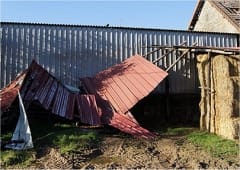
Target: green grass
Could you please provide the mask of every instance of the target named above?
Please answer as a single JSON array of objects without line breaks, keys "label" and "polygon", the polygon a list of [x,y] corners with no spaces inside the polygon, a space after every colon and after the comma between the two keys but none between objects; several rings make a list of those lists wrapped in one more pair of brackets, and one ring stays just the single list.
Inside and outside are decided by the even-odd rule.
[{"label": "green grass", "polygon": [[186,135],[194,131],[195,129],[196,131],[196,128],[188,127],[168,127],[158,130],[159,133],[163,135],[174,136],[181,136]]},{"label": "green grass", "polygon": [[[68,153],[74,151],[80,150],[87,147],[91,147],[98,144],[101,141],[97,132],[92,130],[83,130],[79,128],[74,126],[70,123],[62,121],[48,121],[36,118],[29,119],[30,126],[34,147],[33,149],[23,151],[5,150],[1,151],[0,158],[2,168],[3,167],[9,167],[13,168],[18,167],[23,168],[28,166],[36,160],[36,156],[39,150],[45,147],[52,147],[59,150],[62,153]],[[1,140],[5,141],[9,141],[12,136],[12,132],[6,132],[1,135]]]},{"label": "green grass", "polygon": [[[240,155],[240,145],[236,142],[232,140],[225,139],[222,137],[217,135],[202,131],[197,130],[196,128],[180,127],[166,127],[159,130],[158,131],[161,135],[172,136],[186,136],[187,140],[194,144],[198,146],[215,157],[220,158],[227,160],[231,160],[239,157]],[[176,143],[181,146],[183,142],[181,140],[183,139],[179,139]]]},{"label": "green grass", "polygon": [[96,142],[97,140],[97,136],[96,132],[84,132],[84,133],[78,130],[79,131],[66,130],[66,131],[59,133],[54,136],[53,142],[54,146],[57,146],[61,153],[65,153],[75,151],[79,149],[80,148],[85,148],[90,146]]},{"label": "green grass", "polygon": [[9,150],[5,151],[1,151],[1,166],[5,167],[15,165],[15,166],[19,166],[25,168],[23,167],[28,167],[31,163],[35,161],[35,155],[36,155],[35,151],[31,150],[26,151],[18,151]]},{"label": "green grass", "polygon": [[[52,147],[59,150],[62,153],[68,154],[69,152],[81,150],[88,147],[92,147],[100,144],[101,138],[95,130],[83,130],[74,126],[70,123],[65,122],[61,121],[52,120],[30,119],[29,120],[34,146],[34,148],[29,150],[23,151],[17,151],[9,150],[1,151],[0,158],[2,168],[14,168],[18,167],[23,168],[27,167],[32,164],[36,160],[36,156],[39,150],[45,147]],[[222,137],[212,134],[206,132],[198,131],[194,128],[180,127],[166,127],[157,131],[161,134],[169,136],[186,136],[187,140],[188,140],[194,144],[199,146],[204,150],[212,154],[213,156],[222,158],[227,160],[238,157],[239,145],[235,142],[230,140],[224,139]],[[12,136],[12,132],[6,132],[0,135],[3,141],[10,140]],[[93,161],[108,161],[112,159],[106,158],[100,158]],[[181,140],[179,144],[182,144]]]},{"label": "green grass", "polygon": [[1,134],[1,138],[3,141],[7,141],[11,140],[12,136],[12,133],[10,132],[8,132],[4,134]]},{"label": "green grass", "polygon": [[166,133],[169,135],[171,135],[176,136],[174,135],[179,136],[186,135],[190,133],[194,130],[193,128],[181,127],[177,128],[168,128]]},{"label": "green grass", "polygon": [[210,153],[215,157],[219,157],[224,159],[235,158],[239,156],[239,144],[234,141],[226,139],[223,138],[214,134],[211,134],[207,132],[199,131],[198,131],[190,133],[187,137],[187,139],[194,144],[199,146],[206,151]]}]

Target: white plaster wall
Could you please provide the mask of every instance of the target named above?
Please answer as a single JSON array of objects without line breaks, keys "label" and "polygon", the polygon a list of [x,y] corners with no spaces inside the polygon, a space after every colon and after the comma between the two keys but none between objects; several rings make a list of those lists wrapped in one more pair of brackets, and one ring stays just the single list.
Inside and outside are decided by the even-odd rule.
[{"label": "white plaster wall", "polygon": [[207,1],[206,0],[203,7],[198,20],[195,26],[194,30],[197,31],[204,31],[219,32],[238,33],[240,33],[226,18],[224,18],[222,14],[214,7]]}]

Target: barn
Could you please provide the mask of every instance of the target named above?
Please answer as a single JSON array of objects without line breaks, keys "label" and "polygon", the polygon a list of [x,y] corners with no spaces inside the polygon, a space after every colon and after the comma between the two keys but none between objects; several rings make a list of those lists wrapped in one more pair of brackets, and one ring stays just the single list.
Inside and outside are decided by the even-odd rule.
[{"label": "barn", "polygon": [[[239,34],[233,33],[226,33],[191,31],[142,28],[114,27],[75,25],[41,24],[43,23],[25,23],[1,22],[0,30],[1,44],[1,88],[5,86],[13,80],[17,74],[28,68],[33,59],[42,66],[65,85],[76,87],[80,87],[80,78],[92,76],[101,71],[123,61],[133,55],[138,54],[145,56],[145,58],[164,70],[167,70],[177,59],[181,51],[176,50],[161,58],[165,54],[169,52],[169,48],[159,48],[162,47],[171,47],[178,46],[184,43],[187,46],[197,45],[203,47],[214,47],[218,48],[225,47],[239,47]],[[199,107],[200,95],[199,83],[197,67],[196,53],[190,50],[184,58],[168,70],[168,78],[161,82],[153,92],[138,103],[131,109],[136,119],[147,127],[153,126],[157,126],[164,122],[178,123],[183,124],[198,124],[200,115]]]}]

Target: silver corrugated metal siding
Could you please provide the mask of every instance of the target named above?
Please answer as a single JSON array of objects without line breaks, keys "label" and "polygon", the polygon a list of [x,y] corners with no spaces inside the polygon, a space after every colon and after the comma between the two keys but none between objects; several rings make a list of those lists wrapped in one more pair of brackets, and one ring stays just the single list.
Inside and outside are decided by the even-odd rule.
[{"label": "silver corrugated metal siding", "polygon": [[[236,47],[238,43],[238,35],[234,34],[212,33],[166,30],[116,27],[82,26],[37,24],[19,23],[8,23],[2,22],[0,27],[1,49],[1,87],[7,85],[10,81],[14,79],[17,74],[27,68],[33,59],[34,59],[56,77],[64,83],[75,87],[79,86],[79,77],[91,76],[100,71],[122,61],[132,55],[137,54],[143,55],[152,50],[147,48],[142,48],[143,46],[160,45],[177,45],[186,40],[189,46],[196,41],[200,45],[222,47]],[[194,93],[198,92],[198,81],[196,75],[196,69],[195,60],[193,55],[189,55],[188,57],[180,61],[169,73],[170,89],[170,93]],[[169,66],[176,58],[175,53],[157,63],[163,69]],[[159,51],[147,57],[151,61],[155,59],[163,53],[163,51]],[[165,83],[161,83],[157,90],[163,92]]]}]

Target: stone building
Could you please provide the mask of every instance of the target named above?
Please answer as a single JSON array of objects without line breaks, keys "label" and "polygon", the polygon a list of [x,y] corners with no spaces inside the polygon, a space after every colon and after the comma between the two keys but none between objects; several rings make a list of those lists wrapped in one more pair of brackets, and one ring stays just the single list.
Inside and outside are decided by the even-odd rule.
[{"label": "stone building", "polygon": [[188,30],[199,31],[221,32],[236,33],[240,33],[240,0],[198,0],[196,7],[189,25]]}]

